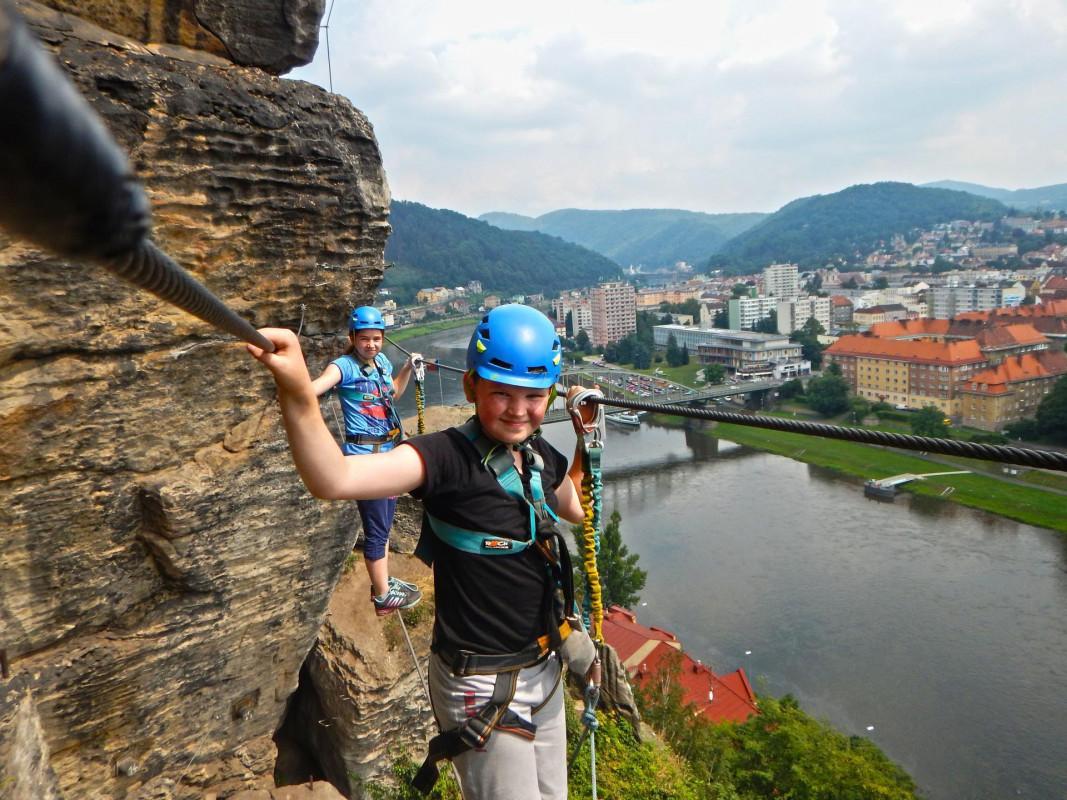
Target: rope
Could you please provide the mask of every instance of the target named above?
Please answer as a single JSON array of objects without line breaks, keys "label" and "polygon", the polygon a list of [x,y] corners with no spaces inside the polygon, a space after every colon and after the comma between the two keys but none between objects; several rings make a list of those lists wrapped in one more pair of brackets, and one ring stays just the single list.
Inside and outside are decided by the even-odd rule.
[{"label": "rope", "polygon": [[[583,601],[583,614],[584,620],[595,642],[603,641],[602,630],[603,609],[602,600],[602,589],[598,570],[597,559],[600,549],[600,515],[599,511],[602,482],[599,467],[600,449],[596,448],[595,459],[588,449],[583,456],[585,472],[583,479],[583,495],[582,500],[584,515],[581,540],[578,542],[583,565],[586,587],[585,597]],[[594,459],[597,467],[591,466]]]},{"label": "rope", "polygon": [[218,328],[271,353],[274,345],[147,239],[150,224],[149,203],[124,154],[93,109],[41,47],[9,5],[0,2],[0,117],[5,121],[0,127],[0,224],[18,236],[72,260],[91,261]]},{"label": "rope", "polygon": [[415,361],[412,366],[415,383],[415,399],[417,414],[417,432],[420,436],[426,432],[425,417],[425,397],[424,388],[425,372],[426,366],[424,361],[420,358]]},{"label": "rope", "polygon": [[[461,374],[465,374],[468,370],[442,363],[437,359],[430,361],[424,361],[425,365],[432,370],[443,370]],[[395,347],[407,356],[411,356],[412,352],[408,350],[385,335],[385,341]]]},{"label": "rope", "polygon": [[991,461],[1052,470],[1067,471],[1067,453],[1010,446],[987,444],[839,426],[784,418],[755,415],[717,409],[698,409],[676,404],[659,404],[633,400],[609,399],[593,395],[588,401],[599,405],[658,413],[687,418],[708,420],[889,447]]}]

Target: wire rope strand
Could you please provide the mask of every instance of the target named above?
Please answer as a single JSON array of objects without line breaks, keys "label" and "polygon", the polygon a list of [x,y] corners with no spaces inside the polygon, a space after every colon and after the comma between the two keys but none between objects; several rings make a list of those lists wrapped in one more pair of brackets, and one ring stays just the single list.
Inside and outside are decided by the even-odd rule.
[{"label": "wire rope strand", "polygon": [[689,418],[715,421],[869,444],[1012,464],[1067,472],[1067,453],[1002,445],[995,445],[856,428],[714,409],[696,409],[676,404],[659,404],[640,401],[593,397],[589,401],[609,406]]},{"label": "wire rope strand", "polygon": [[120,277],[195,316],[217,328],[268,352],[274,352],[273,344],[261,334],[246,320],[238,315],[151,241],[144,239],[132,253],[100,261],[105,267]]}]

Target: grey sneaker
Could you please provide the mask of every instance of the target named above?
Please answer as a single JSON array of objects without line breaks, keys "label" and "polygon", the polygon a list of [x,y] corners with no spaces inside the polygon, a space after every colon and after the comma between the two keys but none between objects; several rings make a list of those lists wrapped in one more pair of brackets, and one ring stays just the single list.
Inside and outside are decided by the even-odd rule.
[{"label": "grey sneaker", "polygon": [[371,596],[377,616],[385,616],[399,609],[408,609],[418,604],[422,598],[421,592],[414,586],[400,581],[394,582],[391,578],[388,592],[382,598]]},{"label": "grey sneaker", "polygon": [[390,588],[396,585],[398,585],[408,590],[420,593],[417,585],[415,584],[403,581],[391,575],[388,580]]}]

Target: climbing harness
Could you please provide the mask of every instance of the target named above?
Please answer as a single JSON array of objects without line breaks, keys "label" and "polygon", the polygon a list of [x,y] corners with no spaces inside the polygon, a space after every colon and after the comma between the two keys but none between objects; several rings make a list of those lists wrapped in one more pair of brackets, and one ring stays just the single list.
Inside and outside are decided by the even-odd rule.
[{"label": "climbing harness", "polygon": [[482,466],[490,472],[507,494],[525,505],[528,511],[529,539],[519,541],[506,536],[462,528],[424,512],[431,536],[424,531],[415,554],[431,565],[436,540],[464,552],[487,556],[514,555],[532,547],[543,557],[548,575],[542,606],[545,634],[515,653],[486,655],[452,647],[447,642],[434,642],[432,649],[457,676],[476,675],[497,675],[490,701],[459,727],[437,735],[429,743],[428,754],[411,784],[424,795],[431,790],[438,776],[438,763],[444,759],[452,759],[470,749],[483,747],[496,727],[504,727],[532,738],[537,729],[509,710],[520,670],[541,663],[552,651],[559,651],[579,623],[566,617],[565,611],[574,607],[573,572],[567,545],[554,525],[559,519],[546,502],[541,476],[545,464],[528,442],[513,449],[520,451],[528,477],[529,497],[524,489],[522,477],[515,465],[512,447],[489,440],[475,417],[457,429],[475,448]]}]

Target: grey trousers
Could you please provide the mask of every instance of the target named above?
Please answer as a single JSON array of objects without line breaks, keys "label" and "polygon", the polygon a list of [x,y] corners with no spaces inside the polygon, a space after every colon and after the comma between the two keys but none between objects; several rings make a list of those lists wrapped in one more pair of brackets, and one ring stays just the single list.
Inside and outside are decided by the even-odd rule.
[{"label": "grey trousers", "polygon": [[[453,760],[459,774],[464,800],[567,800],[566,735],[560,660],[553,653],[544,663],[520,671],[515,694],[508,708],[521,718],[538,726],[533,740],[502,730],[494,730],[484,749],[467,751]],[[496,675],[454,676],[449,667],[434,653],[429,663],[429,687],[436,721],[442,731],[453,729],[478,711],[492,696]]]}]

